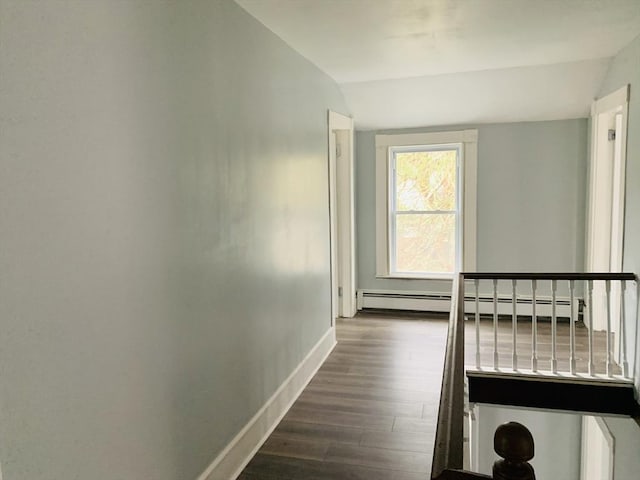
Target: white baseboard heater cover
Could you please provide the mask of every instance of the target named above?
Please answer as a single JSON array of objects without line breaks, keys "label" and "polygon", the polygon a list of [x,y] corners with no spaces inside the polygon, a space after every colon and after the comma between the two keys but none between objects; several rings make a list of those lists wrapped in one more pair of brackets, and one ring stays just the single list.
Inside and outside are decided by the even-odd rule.
[{"label": "white baseboard heater cover", "polygon": [[[449,312],[451,304],[451,295],[446,293],[432,292],[411,292],[384,290],[372,290],[362,289],[357,291],[357,309],[382,309],[445,312]],[[556,297],[556,316],[570,319],[571,313],[571,301],[569,297]],[[536,300],[536,316],[551,316],[552,312],[551,297],[539,296]],[[517,314],[526,316],[532,314],[532,296],[517,296]],[[498,295],[498,315],[512,315],[512,297],[508,295]],[[480,313],[488,315],[493,313],[493,297],[489,295],[480,295],[478,304]],[[475,296],[465,296],[465,314],[475,314]],[[576,296],[575,301],[579,308],[583,302]],[[577,308],[573,312],[579,312]]]}]

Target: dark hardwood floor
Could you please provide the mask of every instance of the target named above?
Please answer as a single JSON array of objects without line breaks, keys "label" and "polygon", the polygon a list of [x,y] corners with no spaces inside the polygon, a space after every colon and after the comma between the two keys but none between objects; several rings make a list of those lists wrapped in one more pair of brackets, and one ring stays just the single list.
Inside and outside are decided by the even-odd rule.
[{"label": "dark hardwood floor", "polygon": [[275,479],[425,480],[430,470],[447,328],[447,317],[434,315],[408,316],[402,314],[391,316],[360,314],[355,318],[338,321],[337,327],[338,345],[273,433],[240,475],[240,480]]},{"label": "dark hardwood floor", "polygon": [[[333,480],[425,480],[430,472],[447,330],[448,316],[435,314],[360,314],[354,318],[339,320],[337,324],[337,346],[284,418],[241,474],[239,480],[274,480],[278,479]],[[518,337],[519,363],[521,368],[529,368],[531,352],[531,321],[519,321]],[[499,321],[500,365],[511,366],[511,319],[505,318]],[[539,367],[547,370],[551,341],[550,322],[541,320],[538,326]],[[484,363],[491,361],[493,349],[492,321],[485,317],[481,323],[481,352]],[[569,326],[567,321],[558,324],[558,355],[560,368],[568,368]],[[576,326],[576,347],[579,369],[586,371],[587,357],[587,331],[581,323]],[[466,363],[472,366],[475,356],[474,321],[466,321]],[[598,332],[594,338],[598,371],[604,373],[604,334]]]}]

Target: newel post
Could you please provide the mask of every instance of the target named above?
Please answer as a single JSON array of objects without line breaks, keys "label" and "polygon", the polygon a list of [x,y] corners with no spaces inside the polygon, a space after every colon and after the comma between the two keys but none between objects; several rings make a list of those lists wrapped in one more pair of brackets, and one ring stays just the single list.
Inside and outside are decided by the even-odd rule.
[{"label": "newel post", "polygon": [[535,480],[535,474],[532,466],[527,462],[534,457],[534,443],[533,438],[529,430],[522,424],[515,422],[509,422],[499,426],[496,430],[494,437],[494,450],[502,459],[495,462],[493,466],[493,480]]}]

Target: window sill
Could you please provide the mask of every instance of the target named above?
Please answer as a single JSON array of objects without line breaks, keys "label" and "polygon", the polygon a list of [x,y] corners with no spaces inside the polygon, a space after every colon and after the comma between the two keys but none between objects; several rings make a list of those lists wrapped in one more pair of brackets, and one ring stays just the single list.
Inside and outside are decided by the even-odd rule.
[{"label": "window sill", "polygon": [[436,273],[428,274],[421,274],[399,273],[392,273],[394,274],[380,275],[376,275],[376,278],[383,279],[393,279],[416,280],[443,280],[452,281],[455,274],[448,274],[444,273],[440,274]]}]

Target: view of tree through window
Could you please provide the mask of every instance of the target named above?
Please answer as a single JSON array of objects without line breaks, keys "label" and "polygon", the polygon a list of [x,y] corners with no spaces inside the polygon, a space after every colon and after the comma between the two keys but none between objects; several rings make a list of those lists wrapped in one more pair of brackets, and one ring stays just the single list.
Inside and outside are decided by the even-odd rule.
[{"label": "view of tree through window", "polygon": [[456,178],[458,149],[431,149],[425,147],[419,151],[395,151],[393,155],[395,162],[395,170],[394,174],[392,220],[395,250],[392,256],[392,271],[412,273],[450,273],[455,270],[456,256],[456,214],[457,205]]}]

